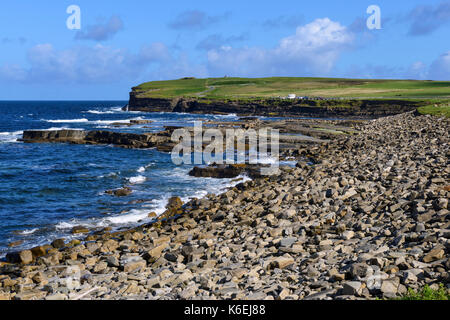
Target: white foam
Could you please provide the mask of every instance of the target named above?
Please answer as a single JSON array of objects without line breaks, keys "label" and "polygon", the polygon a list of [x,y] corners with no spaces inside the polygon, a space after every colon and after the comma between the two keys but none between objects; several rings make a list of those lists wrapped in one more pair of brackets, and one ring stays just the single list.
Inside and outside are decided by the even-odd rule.
[{"label": "white foam", "polygon": [[139,167],[141,168],[137,169],[137,172],[141,173],[145,172],[146,168],[144,167]]},{"label": "white foam", "polygon": [[33,129],[33,131],[51,131],[68,130],[73,130],[82,131],[86,129],[78,128],[62,127],[50,127],[52,128],[44,129]]},{"label": "white foam", "polygon": [[271,157],[267,157],[261,158],[259,155],[258,159],[258,163],[261,164],[275,164],[279,162],[278,159]]},{"label": "white foam", "polygon": [[10,143],[17,142],[17,141],[23,133],[23,131],[17,131],[13,132],[0,132],[0,143]]},{"label": "white foam", "polygon": [[89,110],[87,111],[82,112],[84,113],[99,114],[112,114],[116,112],[112,111],[103,111],[93,110]]},{"label": "white foam", "polygon": [[118,225],[123,224],[129,224],[134,223],[147,218],[150,211],[147,209],[134,209],[125,214],[111,217],[105,218],[103,222],[105,222],[108,224]]},{"label": "white foam", "polygon": [[17,233],[20,235],[29,235],[35,233],[38,229],[39,228],[35,228],[33,229],[23,230]]},{"label": "white foam", "polygon": [[136,118],[117,120],[101,120],[89,121],[89,123],[108,125],[115,123],[121,123],[126,124],[131,122],[131,120],[145,120],[141,117],[136,117]]},{"label": "white foam", "polygon": [[145,182],[147,178],[141,175],[137,176],[128,178],[128,181],[132,184],[139,184]]},{"label": "white foam", "polygon": [[80,118],[82,119],[75,119],[59,120],[45,120],[46,122],[53,123],[84,123],[89,122],[89,120],[84,118]]},{"label": "white foam", "polygon": [[[113,172],[110,173],[105,175],[101,175],[97,177],[99,178],[112,177],[117,176],[118,176],[118,175],[120,172],[119,173]],[[103,194],[103,192],[100,193]]]},{"label": "white foam", "polygon": [[[166,193],[161,198],[153,200],[147,203],[143,204],[141,208],[137,209],[133,209],[123,214],[119,214],[102,218],[95,218],[79,220],[75,219],[60,222],[54,227],[62,232],[66,232],[76,226],[84,226],[90,229],[101,228],[108,226],[115,227],[129,227],[138,225],[144,223],[153,221],[154,217],[148,217],[149,212],[155,212],[157,217],[165,212],[168,199],[173,195],[170,193]],[[205,179],[205,189],[198,190],[194,190],[189,194],[181,197],[182,202],[187,202],[192,198],[202,198],[211,193],[218,194],[222,193],[228,188],[251,179],[246,176],[242,175],[232,179],[197,178],[188,176],[189,169],[175,168],[166,175],[182,179],[191,180]],[[146,177],[138,176],[140,180]],[[134,177],[129,180],[138,177]]]},{"label": "white foam", "polygon": [[91,121],[91,123],[103,125],[109,125],[115,123],[122,123],[127,124],[125,123],[130,123],[130,120],[97,120],[95,121]]},{"label": "white foam", "polygon": [[55,225],[55,228],[59,230],[62,229],[70,229],[80,224],[66,222],[64,221],[60,222]]}]

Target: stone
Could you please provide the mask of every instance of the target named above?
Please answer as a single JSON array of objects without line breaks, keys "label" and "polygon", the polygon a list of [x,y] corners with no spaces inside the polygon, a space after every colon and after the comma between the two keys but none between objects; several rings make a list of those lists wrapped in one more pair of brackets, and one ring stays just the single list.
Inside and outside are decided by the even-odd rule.
[{"label": "stone", "polygon": [[328,271],[328,274],[331,279],[335,281],[341,281],[345,280],[345,274],[342,274],[338,272],[339,271],[334,268],[332,268],[332,269]]},{"label": "stone", "polygon": [[12,300],[11,299],[11,294],[9,293],[0,291],[0,301]]},{"label": "stone", "polygon": [[427,229],[425,229],[425,224],[423,223],[417,223],[415,229],[416,232],[423,232]]},{"label": "stone", "polygon": [[297,238],[295,237],[287,237],[289,238],[285,238],[281,239],[280,244],[279,242],[280,246],[285,247],[291,247],[296,241],[297,243]]},{"label": "stone", "polygon": [[113,267],[119,267],[120,265],[119,259],[117,257],[113,256],[107,256],[105,260],[108,266]]},{"label": "stone", "polygon": [[146,262],[142,257],[133,255],[125,255],[120,258],[120,264],[123,269],[124,272],[129,273],[137,272],[137,271],[141,270],[147,266]]},{"label": "stone", "polygon": [[343,240],[349,240],[353,238],[355,234],[353,231],[349,230],[348,231],[344,231],[341,236]]},{"label": "stone", "polygon": [[344,283],[342,291],[342,294],[347,295],[357,295],[361,294],[361,293],[364,288],[363,283],[358,281],[349,281]]},{"label": "stone", "polygon": [[16,252],[12,252],[7,254],[6,256],[6,260],[10,263],[20,263],[25,265],[33,262],[33,255],[31,251],[29,250],[22,250],[24,251]]},{"label": "stone", "polygon": [[33,282],[38,283],[36,284],[44,285],[48,284],[48,280],[45,274],[41,272],[37,272],[32,278]]},{"label": "stone", "polygon": [[168,282],[169,282],[171,286],[177,286],[182,283],[186,283],[192,279],[193,277],[192,271],[186,270],[180,274],[176,274],[171,277]]},{"label": "stone", "polygon": [[45,292],[36,290],[31,290],[21,293],[17,294],[12,298],[15,300],[41,300],[46,294]]},{"label": "stone", "polygon": [[89,231],[90,230],[85,227],[81,226],[76,226],[72,228],[71,233],[73,234],[88,233]]},{"label": "stone", "polygon": [[65,240],[63,239],[57,239],[53,241],[52,244],[53,247],[59,249],[64,247],[65,245]]},{"label": "stone", "polygon": [[319,242],[319,246],[323,249],[326,249],[330,247],[331,245],[332,247],[333,241],[329,239],[325,240],[323,240]]},{"label": "stone", "polygon": [[352,264],[349,270],[349,274],[352,279],[362,279],[373,273],[373,271],[371,268],[371,267],[364,263],[355,263],[353,264]]},{"label": "stone", "polygon": [[51,248],[50,246],[38,246],[33,248],[32,247],[31,251],[33,255],[34,258],[36,258],[44,256],[47,254],[47,250]]},{"label": "stone", "polygon": [[183,290],[180,294],[180,298],[184,300],[190,299],[191,298],[195,296],[195,289],[191,287],[192,288],[187,288]]},{"label": "stone", "polygon": [[56,294],[52,294],[45,297],[45,300],[52,301],[59,301],[68,300],[68,298],[65,294],[59,293],[54,293]]},{"label": "stone", "polygon": [[289,257],[282,257],[284,256],[276,258],[275,258],[270,265],[273,268],[278,268],[283,269],[291,265],[295,262],[293,258]]},{"label": "stone", "polygon": [[427,263],[438,260],[443,258],[445,254],[444,248],[441,246],[439,245],[435,247],[426,254],[423,259],[424,262]]},{"label": "stone", "polygon": [[164,243],[148,251],[147,252],[149,258],[157,259],[160,257],[161,257],[163,251],[168,247],[168,243]]},{"label": "stone", "polygon": [[175,253],[169,252],[165,254],[164,257],[167,261],[173,262],[177,262],[178,257]]},{"label": "stone", "polygon": [[345,201],[346,200],[351,198],[358,194],[356,190],[354,188],[350,188],[342,197],[341,195],[341,200]]},{"label": "stone", "polygon": [[392,280],[386,280],[382,281],[381,287],[380,289],[383,294],[383,295],[391,297],[395,296],[396,292],[397,294],[398,283]]},{"label": "stone", "polygon": [[33,255],[31,251],[29,250],[24,250],[19,253],[20,262],[23,264],[28,264],[32,263],[33,259]]},{"label": "stone", "polygon": [[402,280],[402,283],[406,284],[417,283],[418,279],[415,273],[415,272],[409,270],[404,272]]}]

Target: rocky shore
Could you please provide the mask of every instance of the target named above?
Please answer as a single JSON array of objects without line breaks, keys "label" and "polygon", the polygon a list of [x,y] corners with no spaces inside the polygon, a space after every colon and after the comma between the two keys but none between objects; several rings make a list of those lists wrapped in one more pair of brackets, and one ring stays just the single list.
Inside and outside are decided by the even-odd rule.
[{"label": "rocky shore", "polygon": [[450,216],[448,199],[450,194],[449,137],[449,119],[406,113],[361,123],[352,123],[352,134],[330,134],[328,139],[311,144],[305,143],[281,150],[283,155],[296,157],[297,167],[282,167],[278,176],[261,177],[242,183],[222,194],[194,200],[184,204],[177,198],[171,198],[164,214],[153,224],[122,232],[101,231],[88,235],[85,240],[66,243],[61,238],[50,245],[8,254],[8,262],[0,262],[0,299],[28,300],[33,299],[59,300],[72,299],[258,299],[361,299],[392,298],[427,284],[434,288],[441,282],[449,288],[450,278]]}]

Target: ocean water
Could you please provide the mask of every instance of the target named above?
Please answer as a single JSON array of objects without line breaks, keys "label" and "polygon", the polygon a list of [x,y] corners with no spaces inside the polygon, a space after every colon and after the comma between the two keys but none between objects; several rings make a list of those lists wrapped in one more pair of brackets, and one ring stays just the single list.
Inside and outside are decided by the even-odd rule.
[{"label": "ocean water", "polygon": [[[48,243],[57,238],[71,239],[76,237],[69,233],[74,226],[82,225],[92,228],[111,226],[115,229],[126,228],[151,221],[147,214],[151,212],[162,213],[170,196],[179,196],[185,201],[192,197],[202,197],[210,193],[219,193],[237,182],[229,179],[194,178],[187,175],[192,166],[185,165],[177,166],[172,163],[170,155],[153,149],[126,149],[110,146],[97,146],[62,144],[27,144],[17,141],[27,129],[47,130],[64,128],[114,130],[125,132],[157,132],[165,125],[193,125],[194,120],[237,120],[235,115],[221,116],[163,113],[125,112],[121,110],[127,101],[87,102],[0,102],[0,257],[11,251]],[[146,125],[121,128],[110,126],[115,122],[129,122],[130,119],[147,119],[155,121]],[[120,188],[125,185],[130,186],[134,192],[129,197],[117,197],[105,194],[106,190]],[[22,241],[21,245],[9,249],[8,243]]]}]

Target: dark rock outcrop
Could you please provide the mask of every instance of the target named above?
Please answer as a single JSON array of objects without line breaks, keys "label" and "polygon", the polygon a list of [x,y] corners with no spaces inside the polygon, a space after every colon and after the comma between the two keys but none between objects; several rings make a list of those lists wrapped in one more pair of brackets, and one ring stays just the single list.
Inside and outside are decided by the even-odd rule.
[{"label": "dark rock outcrop", "polygon": [[252,178],[256,178],[261,176],[260,170],[262,166],[258,165],[243,164],[217,165],[214,164],[209,166],[203,167],[194,167],[189,173],[190,176],[199,177],[222,178],[234,178],[242,174],[246,174]]},{"label": "dark rock outcrop", "polygon": [[165,144],[170,143],[170,135],[164,132],[158,133],[149,133],[141,134],[125,133],[105,131],[93,131],[71,130],[39,131],[37,130],[27,130],[29,131],[24,131],[22,141],[29,143],[40,143],[44,142],[57,143],[92,144],[111,144],[126,148],[149,148],[156,147],[161,144]]},{"label": "dark rock outcrop", "polygon": [[264,116],[279,116],[324,117],[338,117],[375,118],[398,114],[415,110],[420,106],[420,102],[397,100],[341,100],[337,99],[323,100],[286,100],[278,99],[244,100],[214,100],[186,98],[165,99],[147,98],[139,97],[137,92],[131,91],[129,103],[126,107],[129,111],[162,112],[180,112],[205,114],[228,114],[233,113],[238,115],[247,116],[263,115]]}]

